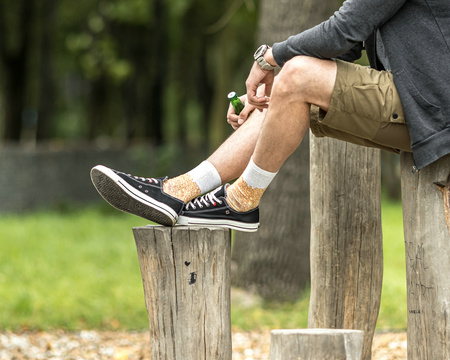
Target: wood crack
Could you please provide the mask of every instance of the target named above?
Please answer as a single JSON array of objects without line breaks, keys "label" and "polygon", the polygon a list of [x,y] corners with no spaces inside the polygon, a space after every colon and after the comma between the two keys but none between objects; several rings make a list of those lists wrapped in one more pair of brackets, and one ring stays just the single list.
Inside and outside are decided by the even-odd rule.
[{"label": "wood crack", "polygon": [[442,194],[443,196],[444,207],[445,211],[445,215],[446,223],[449,235],[450,235],[450,172],[445,183],[440,183],[436,182],[434,183]]}]

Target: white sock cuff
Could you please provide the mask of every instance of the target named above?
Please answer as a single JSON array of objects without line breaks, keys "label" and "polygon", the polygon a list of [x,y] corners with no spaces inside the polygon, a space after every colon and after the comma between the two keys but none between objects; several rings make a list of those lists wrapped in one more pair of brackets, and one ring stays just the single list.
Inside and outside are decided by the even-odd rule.
[{"label": "white sock cuff", "polygon": [[253,158],[251,158],[250,161],[242,175],[242,177],[246,184],[254,188],[266,189],[274,178],[278,172],[273,173],[262,169],[253,162]]},{"label": "white sock cuff", "polygon": [[196,167],[187,173],[199,187],[202,194],[213,190],[222,184],[221,178],[216,168],[210,162],[205,160]]}]

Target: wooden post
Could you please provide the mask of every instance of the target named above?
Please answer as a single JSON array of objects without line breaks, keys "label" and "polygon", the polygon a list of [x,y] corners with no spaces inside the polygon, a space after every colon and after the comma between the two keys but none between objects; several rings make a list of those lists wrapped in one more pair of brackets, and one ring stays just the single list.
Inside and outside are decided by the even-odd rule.
[{"label": "wooden post", "polygon": [[150,347],[152,360],[232,360],[231,341],[230,298],[230,267],[231,239],[229,230],[221,228],[203,228],[147,226],[133,229],[140,264],[150,328]]},{"label": "wooden post", "polygon": [[365,331],[365,339],[362,359],[371,359],[371,349],[381,298],[383,263],[382,252],[381,205],[380,162],[379,150],[367,148],[328,138],[319,139],[312,136],[310,140],[311,146],[311,296],[308,327],[315,328],[359,329]]},{"label": "wooden post", "polygon": [[450,226],[448,217],[450,202],[450,155],[445,157],[415,173],[411,171],[413,167],[413,159],[411,153],[401,153],[402,194],[407,278],[407,293],[408,311],[407,334],[408,360],[423,360],[450,359],[450,267],[449,263],[450,251]]},{"label": "wooden post", "polygon": [[271,334],[270,355],[269,360],[318,360],[361,360],[364,337],[364,332],[359,330],[314,329],[299,329],[297,330],[273,330]]}]

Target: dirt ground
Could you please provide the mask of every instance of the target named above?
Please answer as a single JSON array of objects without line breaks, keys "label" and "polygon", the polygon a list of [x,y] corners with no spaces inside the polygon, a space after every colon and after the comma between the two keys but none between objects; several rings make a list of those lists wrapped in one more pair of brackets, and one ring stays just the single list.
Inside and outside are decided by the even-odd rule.
[{"label": "dirt ground", "polygon": [[[0,332],[0,360],[39,360],[43,359],[64,360],[150,360],[149,339],[149,332],[107,332],[87,331],[73,332],[56,331],[52,332],[24,332],[20,333]],[[235,332],[233,334],[233,360],[267,360],[269,356],[270,342],[270,332]],[[377,333],[374,339],[372,360],[406,360],[406,333]]]}]

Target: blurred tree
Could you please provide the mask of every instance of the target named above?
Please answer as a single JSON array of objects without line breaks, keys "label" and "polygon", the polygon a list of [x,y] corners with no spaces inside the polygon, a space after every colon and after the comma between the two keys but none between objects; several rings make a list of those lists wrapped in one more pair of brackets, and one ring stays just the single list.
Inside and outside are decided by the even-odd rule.
[{"label": "blurred tree", "polygon": [[38,42],[40,45],[40,61],[38,74],[40,74],[39,83],[39,98],[37,102],[39,110],[37,121],[36,136],[37,140],[48,140],[52,135],[52,121],[54,117],[56,97],[56,91],[54,75],[55,55],[55,40],[54,31],[56,27],[56,21],[57,9],[54,0],[39,0],[37,12],[40,30],[39,32],[40,38]]},{"label": "blurred tree", "polygon": [[381,154],[381,175],[382,189],[385,196],[392,200],[399,201],[401,200],[401,190],[400,159],[398,154],[383,151]]},{"label": "blurred tree", "polygon": [[239,79],[241,85],[249,67],[241,64],[242,54],[253,48],[253,36],[256,26],[257,0],[229,0],[218,3],[202,0],[84,0],[80,2],[65,0],[1,0],[0,5],[0,72],[2,76],[0,95],[4,109],[0,114],[0,130],[3,138],[17,142],[24,133],[23,127],[34,125],[32,136],[40,140],[56,138],[89,139],[94,140],[101,137],[122,140],[146,139],[158,144],[166,143],[187,144],[204,148],[210,143],[218,143],[227,135],[228,127],[224,116],[227,105],[226,95]]},{"label": "blurred tree", "polygon": [[[309,252],[310,232],[309,164],[309,140],[307,135],[299,148],[286,162],[264,195],[261,202],[261,228],[257,233],[251,234],[236,232],[233,253],[233,260],[237,265],[233,274],[232,282],[235,286],[254,289],[266,300],[296,300],[310,280],[310,256]],[[282,4],[268,0],[263,0],[261,6],[261,14],[258,33],[258,42],[271,44],[285,39],[289,36],[298,33],[319,23],[329,17],[341,3],[336,0],[328,0],[319,2],[312,0],[285,0]]]},{"label": "blurred tree", "polygon": [[3,77],[2,88],[4,111],[4,139],[10,141],[19,141],[22,129],[22,115],[23,111],[27,106],[27,90],[28,86],[27,67],[29,58],[31,37],[33,21],[33,16],[36,4],[36,0],[4,0],[0,2],[0,59]]}]

